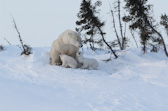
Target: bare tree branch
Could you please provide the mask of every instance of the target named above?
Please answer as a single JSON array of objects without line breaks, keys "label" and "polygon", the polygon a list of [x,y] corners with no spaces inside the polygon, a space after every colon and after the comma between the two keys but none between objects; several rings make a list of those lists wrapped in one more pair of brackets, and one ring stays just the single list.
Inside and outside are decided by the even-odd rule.
[{"label": "bare tree branch", "polygon": [[97,26],[98,30],[99,30],[101,35],[104,42],[108,47],[111,51],[115,57],[115,58],[119,58],[118,57],[115,53],[111,46],[107,43],[105,39],[104,34],[100,28],[100,27]]},{"label": "bare tree branch", "polygon": [[121,17],[120,12],[121,14],[120,7],[120,2],[121,4],[120,0],[118,0],[118,17],[120,28],[120,30],[122,41],[121,47],[122,45],[121,50],[122,50],[126,47],[124,46],[125,44],[124,45],[125,40],[124,39],[123,32],[122,28],[123,28],[121,21]]},{"label": "bare tree branch", "polygon": [[12,16],[13,21],[14,25],[14,27],[16,30],[17,31],[20,42],[24,52],[25,50],[24,45],[22,40],[21,35],[17,27],[14,17]]},{"label": "bare tree branch", "polygon": [[138,49],[138,45],[133,32],[130,28],[130,32],[132,36],[134,41],[135,41],[137,47]]},{"label": "bare tree branch", "polygon": [[20,42],[22,47],[22,51],[21,55],[25,54],[26,55],[32,54],[31,53],[31,49],[33,49],[29,46],[23,43],[20,32],[19,31],[16,24],[14,17],[11,15],[13,20],[15,30],[17,31]]},{"label": "bare tree branch", "polygon": [[11,44],[5,37],[4,39],[10,46]]}]

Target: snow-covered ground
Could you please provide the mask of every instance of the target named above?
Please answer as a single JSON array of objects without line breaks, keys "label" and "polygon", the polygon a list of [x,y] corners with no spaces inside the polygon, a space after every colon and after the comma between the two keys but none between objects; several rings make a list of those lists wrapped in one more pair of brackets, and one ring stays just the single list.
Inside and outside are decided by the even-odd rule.
[{"label": "snow-covered ground", "polygon": [[126,51],[120,52],[118,53],[119,57],[118,59],[112,59],[112,61],[107,62],[102,60],[108,59],[110,55],[102,51],[98,51],[95,53],[89,50],[84,49],[85,57],[96,58],[100,64],[98,70],[90,70],[76,69],[64,68],[60,66],[51,66],[49,63],[49,57],[48,53],[50,49],[49,47],[45,47],[33,48],[33,54],[28,57],[24,56],[20,56],[21,50],[16,46],[5,46],[5,50],[0,52],[0,111],[168,111],[168,60],[163,53],[149,53],[145,55],[141,54],[139,50],[130,49]]}]

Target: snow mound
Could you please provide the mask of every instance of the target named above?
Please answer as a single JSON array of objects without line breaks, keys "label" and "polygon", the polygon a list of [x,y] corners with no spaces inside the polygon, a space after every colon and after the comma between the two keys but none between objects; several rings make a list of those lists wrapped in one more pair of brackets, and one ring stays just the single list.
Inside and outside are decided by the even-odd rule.
[{"label": "snow mound", "polygon": [[103,60],[109,59],[110,55],[104,51],[97,51],[93,53],[92,51],[84,49],[84,56],[97,59],[100,65],[99,64],[98,70],[92,70],[76,69],[64,68],[60,66],[51,66],[49,63],[49,47],[45,47],[33,48],[33,54],[29,56],[20,56],[21,50],[16,46],[5,46],[5,50],[0,52],[0,109],[3,111],[168,111],[168,93],[168,60],[162,52],[156,53],[149,53],[145,55],[141,54],[139,50],[130,49],[122,52],[118,52],[119,58],[108,62]]}]

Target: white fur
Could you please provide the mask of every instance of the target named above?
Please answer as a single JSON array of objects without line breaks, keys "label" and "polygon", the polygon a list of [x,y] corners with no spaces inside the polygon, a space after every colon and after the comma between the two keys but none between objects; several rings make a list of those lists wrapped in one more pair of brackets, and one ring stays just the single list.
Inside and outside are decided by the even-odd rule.
[{"label": "white fur", "polygon": [[61,56],[60,54],[60,56],[62,63],[63,68],[64,67],[68,67],[68,66],[72,68],[77,68],[77,64],[78,66],[77,62],[73,57],[62,54]]},{"label": "white fur", "polygon": [[70,30],[67,30],[61,34],[58,38],[58,39],[53,42],[51,48],[50,53],[50,57],[51,61],[50,61],[52,65],[61,65],[60,55],[63,54],[65,54],[69,56],[75,57],[76,55],[76,53],[79,49],[79,47],[82,47],[82,40],[79,34],[74,31]]},{"label": "white fur", "polygon": [[97,68],[99,64],[97,60],[95,59],[88,58],[84,58],[82,53],[81,52],[77,52],[76,56],[77,58],[78,63],[84,64],[79,68],[85,69],[89,69],[90,67],[94,69],[98,69]]}]

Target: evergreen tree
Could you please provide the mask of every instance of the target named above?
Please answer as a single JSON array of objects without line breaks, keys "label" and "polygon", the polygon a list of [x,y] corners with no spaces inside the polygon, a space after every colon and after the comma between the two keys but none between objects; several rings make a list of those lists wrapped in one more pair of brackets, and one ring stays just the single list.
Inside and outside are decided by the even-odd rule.
[{"label": "evergreen tree", "polygon": [[129,11],[129,16],[124,17],[123,19],[128,22],[129,21],[131,22],[130,29],[136,30],[134,29],[139,29],[140,33],[141,43],[143,46],[142,50],[145,52],[147,51],[147,46],[148,44],[153,47],[151,51],[155,51],[159,50],[157,48],[158,45],[162,44],[164,48],[165,53],[168,57],[168,54],[165,43],[163,37],[157,30],[157,25],[154,25],[155,21],[151,15],[150,11],[151,11],[152,6],[151,5],[147,5],[147,0],[125,0],[126,4],[125,8]]},{"label": "evergreen tree", "polygon": [[[78,15],[77,15],[80,20],[76,22],[77,25],[82,27],[75,29],[79,32],[86,31],[86,34],[91,37],[89,39],[85,39],[84,42],[88,42],[87,41],[93,44],[95,43],[99,43],[97,44],[104,42],[107,46],[112,52],[114,55],[116,59],[117,57],[117,56],[111,47],[107,42],[104,37],[105,33],[102,29],[105,23],[100,21],[100,19],[95,15],[99,13],[99,11],[97,11],[97,7],[101,6],[102,4],[102,2],[100,1],[96,1],[93,6],[90,0],[82,0],[81,6]],[[94,38],[96,34],[98,34],[102,37],[100,38],[99,39],[99,40],[95,42],[94,39]]]},{"label": "evergreen tree", "polygon": [[152,30],[151,32],[150,28],[147,23],[149,15],[149,10],[151,6],[150,5],[146,5],[147,0],[125,0],[126,2],[126,9],[128,9],[130,14],[130,16],[125,17],[122,19],[126,21],[130,21],[132,22],[130,26],[130,29],[135,30],[135,29],[139,29],[140,33],[141,43],[143,46],[142,51],[143,49],[144,54],[147,50],[147,44],[150,39],[152,36]]},{"label": "evergreen tree", "polygon": [[164,15],[161,15],[161,19],[160,23],[165,29],[168,36],[168,17],[165,13]]},{"label": "evergreen tree", "polygon": [[[99,6],[101,6],[102,2],[101,4],[101,1],[97,1],[94,5],[91,4],[91,0],[83,0],[81,4],[79,14],[78,12],[77,16],[80,20],[75,23],[79,26],[80,26],[80,28],[76,28],[76,31],[80,33],[83,32],[85,32],[85,35],[83,39],[85,40],[83,40],[84,44],[85,44],[89,43],[92,50],[95,50],[95,44],[96,44],[101,47],[102,45],[103,47],[103,42],[102,38],[101,38],[98,36],[95,35],[99,32],[98,31],[95,25],[94,26],[92,22],[93,22],[92,16],[93,17],[96,12],[96,14],[100,13],[95,9]],[[98,25],[102,25],[103,27],[104,23]]]}]

